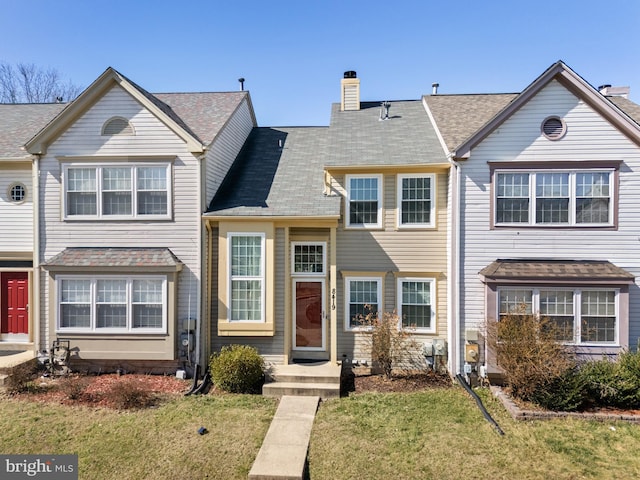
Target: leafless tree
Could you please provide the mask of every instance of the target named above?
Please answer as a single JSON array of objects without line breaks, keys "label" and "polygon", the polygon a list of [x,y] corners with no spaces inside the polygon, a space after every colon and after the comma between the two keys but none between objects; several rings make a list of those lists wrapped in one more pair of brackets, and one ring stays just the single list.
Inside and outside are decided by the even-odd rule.
[{"label": "leafless tree", "polygon": [[69,81],[65,82],[56,69],[39,67],[34,64],[19,63],[15,66],[0,61],[0,103],[49,103],[73,100],[83,90]]}]

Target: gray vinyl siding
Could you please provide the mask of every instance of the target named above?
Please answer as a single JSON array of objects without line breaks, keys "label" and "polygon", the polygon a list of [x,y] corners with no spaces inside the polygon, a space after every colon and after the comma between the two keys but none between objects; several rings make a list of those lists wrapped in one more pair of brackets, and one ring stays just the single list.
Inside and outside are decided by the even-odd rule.
[{"label": "gray vinyl siding", "polygon": [[246,139],[254,126],[249,105],[247,99],[245,99],[217,136],[209,147],[206,154],[206,166],[205,171],[206,185],[203,200],[205,208],[215,195],[223,180],[244,144]]},{"label": "gray vinyl siding", "polygon": [[[40,175],[41,191],[40,203],[41,261],[45,261],[69,247],[168,247],[185,265],[179,275],[177,321],[198,316],[200,271],[200,210],[198,206],[198,160],[186,149],[185,142],[121,88],[116,86],[79,118],[58,138],[49,147],[46,155],[42,158]],[[105,157],[103,163],[128,157],[127,161],[134,163],[136,154],[152,159],[154,155],[175,157],[172,163],[172,196],[173,210],[171,220],[149,221],[64,221],[62,209],[63,190],[62,185],[62,163],[57,156],[78,156],[76,162],[81,163],[84,156],[89,162],[95,156]],[[102,125],[113,116],[125,117],[133,126],[136,136],[101,136]],[[42,288],[44,298],[42,305],[42,318],[48,318],[49,302],[48,275],[42,275]],[[43,331],[42,340],[46,341],[48,332]],[[45,331],[49,322],[45,321],[41,323]]]},{"label": "gray vinyl siding", "polygon": [[[397,311],[397,271],[409,277],[414,273],[433,273],[436,280],[436,334],[415,333],[416,340],[420,341],[433,338],[447,338],[448,313],[447,308],[447,272],[448,252],[447,248],[449,185],[447,173],[437,173],[436,178],[436,227],[428,229],[398,229],[396,219],[397,174],[385,174],[383,178],[383,229],[354,229],[344,228],[344,220],[337,231],[337,267],[338,271],[336,304],[338,320],[338,358],[341,359],[343,355],[360,360],[370,359],[370,348],[361,333],[345,330],[345,284],[343,272],[375,272],[372,276],[382,273],[383,281],[383,296],[382,303],[385,312]],[[335,176],[331,187],[345,197],[345,176]],[[343,202],[343,217],[345,207]]]},{"label": "gray vinyl siding", "polygon": [[[484,289],[477,272],[498,258],[545,258],[606,260],[640,277],[640,261],[638,235],[640,224],[640,211],[637,206],[640,189],[640,149],[592,109],[554,80],[473,150],[469,159],[462,162],[462,233],[461,264],[462,271],[461,308],[462,330],[483,325],[485,317]],[[619,182],[618,230],[510,228],[490,230],[490,209],[491,201],[488,161],[536,162],[577,161],[622,161]],[[567,125],[567,135],[559,141],[549,141],[540,134],[540,125],[549,115],[556,115],[564,119]],[[640,290],[632,287],[630,291],[630,332],[629,345],[634,349],[640,334]]]},{"label": "gray vinyl siding", "polygon": [[[33,240],[33,202],[32,173],[30,168],[7,166],[0,165],[0,233],[0,252],[32,252],[34,247]],[[26,188],[26,196],[24,202],[16,203],[10,200],[10,187],[16,183],[22,183]]]}]

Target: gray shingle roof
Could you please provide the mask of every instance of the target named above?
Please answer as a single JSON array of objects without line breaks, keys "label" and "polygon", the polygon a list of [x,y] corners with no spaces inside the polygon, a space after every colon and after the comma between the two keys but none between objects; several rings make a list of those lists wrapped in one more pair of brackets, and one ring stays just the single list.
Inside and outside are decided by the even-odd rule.
[{"label": "gray shingle roof", "polygon": [[[308,127],[274,128],[261,127],[253,129],[237,159],[211,203],[206,216],[338,216],[340,212],[340,198],[323,195],[323,166],[326,159],[326,152],[328,127]],[[278,145],[281,140],[282,148]]]},{"label": "gray shingle roof", "polygon": [[616,105],[619,108],[623,111],[637,123],[640,124],[640,105],[637,104],[626,98],[619,96],[607,96],[606,98]]},{"label": "gray shingle roof", "polygon": [[634,275],[619,267],[607,261],[597,261],[520,259],[501,259],[493,262],[478,273],[488,279],[495,280],[511,280],[530,281],[538,279],[568,280],[619,281],[626,283],[634,280]]},{"label": "gray shingle roof", "polygon": [[0,158],[22,158],[28,156],[28,152],[21,148],[27,141],[47,124],[67,105],[63,104],[0,104]]},{"label": "gray shingle roof", "polygon": [[519,95],[515,93],[505,94],[473,94],[451,95],[428,95],[424,97],[448,149],[452,151],[475,133],[513,100]]},{"label": "gray shingle roof", "polygon": [[420,100],[413,101],[390,101],[389,120],[380,120],[381,102],[362,102],[360,111],[340,111],[340,104],[333,104],[329,135],[329,150],[325,165],[330,166],[389,165],[437,163],[446,163],[446,158],[433,127]]},{"label": "gray shingle roof", "polygon": [[144,267],[163,267],[176,268],[181,265],[180,260],[167,248],[126,248],[75,247],[67,248],[42,264],[46,267]]}]

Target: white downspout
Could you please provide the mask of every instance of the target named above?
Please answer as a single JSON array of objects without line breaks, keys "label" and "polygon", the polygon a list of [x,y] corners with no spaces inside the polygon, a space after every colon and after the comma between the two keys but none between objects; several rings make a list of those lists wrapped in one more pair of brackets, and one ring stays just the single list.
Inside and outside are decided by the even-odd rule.
[{"label": "white downspout", "polygon": [[449,160],[455,170],[453,190],[452,225],[452,242],[453,242],[451,267],[452,281],[452,291],[453,302],[452,312],[454,321],[449,345],[453,345],[452,359],[453,359],[451,367],[455,374],[460,374],[460,359],[458,351],[460,346],[461,341],[460,294],[460,278],[461,274],[460,269],[461,236],[460,227],[461,223],[460,219],[461,215],[460,208],[460,197],[461,165],[449,156]]},{"label": "white downspout", "polygon": [[38,155],[34,155],[32,166],[32,187],[33,217],[33,251],[32,255],[33,277],[33,284],[31,287],[31,297],[33,305],[29,313],[33,327],[33,340],[35,353],[40,350],[41,333],[40,314],[40,293],[41,289],[40,278],[40,228],[39,223],[40,191],[39,187],[40,165],[40,159]]}]

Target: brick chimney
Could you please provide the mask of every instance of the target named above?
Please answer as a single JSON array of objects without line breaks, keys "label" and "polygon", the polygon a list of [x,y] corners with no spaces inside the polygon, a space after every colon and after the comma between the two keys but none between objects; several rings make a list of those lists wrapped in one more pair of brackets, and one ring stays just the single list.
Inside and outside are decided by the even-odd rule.
[{"label": "brick chimney", "polygon": [[341,111],[345,111],[360,110],[360,80],[358,79],[355,71],[344,71],[344,77],[341,81]]}]

